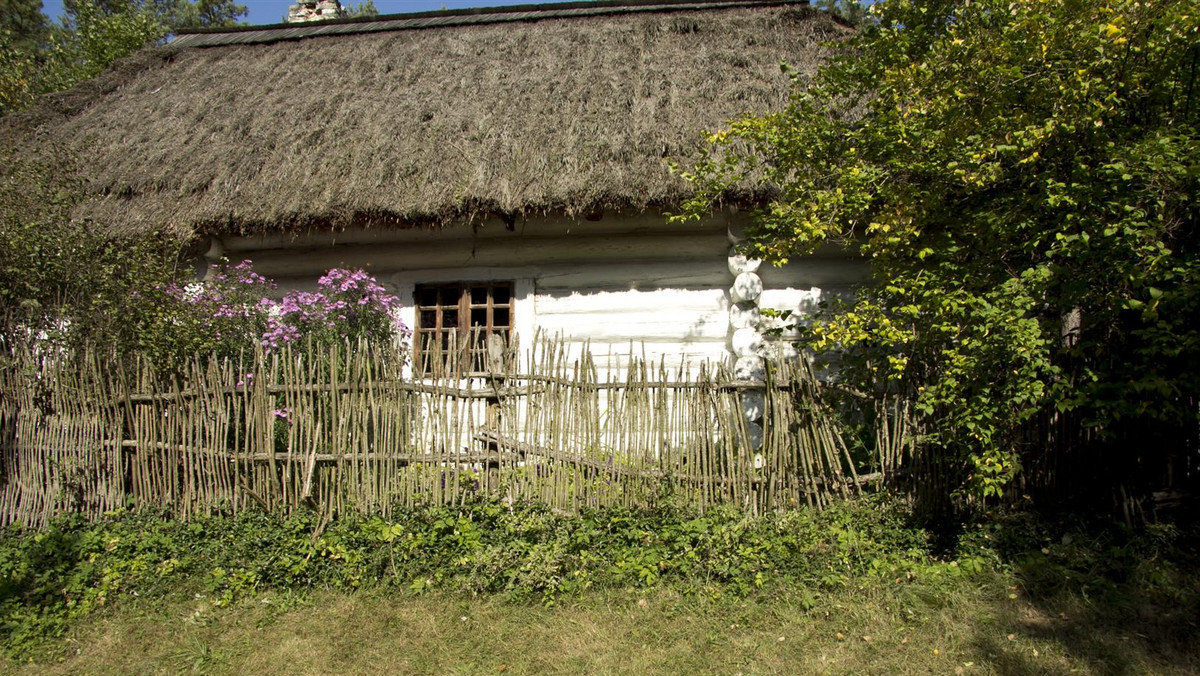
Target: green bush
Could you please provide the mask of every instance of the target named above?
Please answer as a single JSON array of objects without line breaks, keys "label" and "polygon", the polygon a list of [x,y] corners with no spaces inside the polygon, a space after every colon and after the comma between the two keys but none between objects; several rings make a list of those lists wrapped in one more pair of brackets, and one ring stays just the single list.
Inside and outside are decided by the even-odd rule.
[{"label": "green bush", "polygon": [[668,585],[684,593],[714,597],[783,592],[794,595],[805,608],[818,603],[823,593],[846,587],[913,585],[916,597],[936,596],[971,577],[1005,569],[1020,571],[1030,588],[1049,589],[1064,585],[1099,590],[1129,581],[1155,593],[1166,593],[1179,584],[1178,531],[1165,527],[1138,534],[1103,529],[1066,535],[1027,516],[999,517],[966,533],[957,549],[939,556],[925,532],[910,525],[908,510],[880,496],[838,503],[820,512],[806,509],[754,517],[730,508],[701,513],[675,508],[650,510],[610,509],[565,516],[539,504],[482,500],[458,507],[428,506],[397,510],[389,517],[348,515],[330,522],[306,511],[286,516],[254,512],[173,521],[152,512],[115,513],[95,524],[76,517],[62,518],[43,531],[8,530],[0,538],[0,644],[11,654],[24,654],[49,637],[61,635],[75,619],[126,597],[183,594],[220,607],[263,592],[304,593],[317,589],[391,589],[398,593],[444,592],[502,596],[518,602],[556,603],[590,590]]},{"label": "green bush", "polygon": [[76,618],[126,595],[158,595],[182,589],[220,605],[262,590],[350,589],[383,586],[421,592],[433,588],[551,603],[593,587],[647,586],[668,583],[701,593],[741,595],[782,583],[800,584],[815,591],[860,576],[929,564],[923,532],[906,529],[900,511],[878,499],[844,504],[819,513],[805,511],[751,518],[731,509],[699,514],[676,509],[591,511],[568,517],[540,505],[482,501],[458,507],[423,507],[397,511],[391,518],[347,516],[326,525],[312,513],[298,513],[285,517],[257,512],[203,517],[187,522],[165,519],[152,512],[120,513],[93,525],[77,517],[60,519],[41,532],[10,530],[0,539],[0,640],[9,651],[20,653],[44,637],[60,634]]}]

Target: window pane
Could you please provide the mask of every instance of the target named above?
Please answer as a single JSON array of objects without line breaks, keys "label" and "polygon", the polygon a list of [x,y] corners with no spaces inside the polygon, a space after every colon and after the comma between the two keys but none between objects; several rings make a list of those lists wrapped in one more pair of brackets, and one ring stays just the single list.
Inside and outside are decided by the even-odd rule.
[{"label": "window pane", "polygon": [[511,340],[512,302],[512,284],[508,282],[486,282],[470,284],[417,285],[414,292],[417,329],[416,346],[420,354],[416,366],[424,373],[432,374],[486,371],[497,357],[490,355],[488,344],[496,344],[492,352],[501,353]]},{"label": "window pane", "polygon": [[433,288],[418,288],[416,294],[416,301],[418,305],[427,306],[437,305],[437,290]]}]

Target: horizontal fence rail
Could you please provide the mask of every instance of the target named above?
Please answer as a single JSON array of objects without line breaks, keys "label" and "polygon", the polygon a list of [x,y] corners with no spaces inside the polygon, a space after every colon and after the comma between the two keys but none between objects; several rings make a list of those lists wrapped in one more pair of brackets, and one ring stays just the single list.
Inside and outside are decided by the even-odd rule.
[{"label": "horizontal fence rail", "polygon": [[167,368],[144,361],[125,363],[91,354],[21,352],[0,365],[0,523],[40,526],[59,513],[81,513],[93,519],[120,507],[157,508],[182,518],[219,511],[315,509],[329,516],[350,511],[386,514],[401,505],[462,503],[483,495],[506,500],[537,499],[565,512],[598,507],[679,504],[701,509],[729,503],[756,512],[824,504],[832,497],[857,491],[858,483],[846,446],[817,396],[819,386],[805,362],[772,363],[765,381],[734,381],[726,368],[703,366],[689,373],[634,359],[620,371],[599,370],[588,356],[570,359],[564,346],[548,341],[525,353],[498,361],[512,372],[407,376],[400,359],[379,359],[363,346],[291,349],[234,360],[201,359]]}]

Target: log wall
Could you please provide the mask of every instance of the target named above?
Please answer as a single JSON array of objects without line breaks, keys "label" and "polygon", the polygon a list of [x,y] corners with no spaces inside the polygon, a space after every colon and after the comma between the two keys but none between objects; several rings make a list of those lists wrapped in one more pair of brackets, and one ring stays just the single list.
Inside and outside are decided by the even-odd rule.
[{"label": "log wall", "polygon": [[[695,226],[668,225],[658,213],[629,216],[610,214],[595,222],[549,217],[528,219],[510,225],[495,219],[473,227],[430,229],[364,229],[296,236],[274,235],[225,239],[215,242],[210,257],[251,258],[258,272],[279,281],[284,288],[312,288],[318,275],[332,267],[365,267],[397,293],[406,307],[401,318],[414,325],[413,292],[415,285],[463,281],[512,280],[515,286],[514,320],[518,340],[529,346],[536,335],[560,337],[577,359],[586,349],[601,369],[624,373],[634,343],[639,357],[694,369],[702,362],[733,362],[731,312],[737,312],[729,293],[735,277],[727,262],[730,248],[748,219],[744,213],[720,213]],[[779,267],[762,266],[759,272],[764,288],[757,306],[809,314],[822,299],[845,294],[867,278],[867,264],[835,249]]]}]

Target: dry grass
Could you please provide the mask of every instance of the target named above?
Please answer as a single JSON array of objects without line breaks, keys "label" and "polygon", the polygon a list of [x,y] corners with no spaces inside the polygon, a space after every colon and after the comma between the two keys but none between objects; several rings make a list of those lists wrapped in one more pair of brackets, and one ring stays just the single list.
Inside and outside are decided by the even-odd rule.
[{"label": "dry grass", "polygon": [[322,593],[289,610],[276,607],[287,598],[266,597],[221,610],[188,601],[130,604],[87,625],[63,643],[61,660],[7,668],[13,674],[291,674],[780,674],[1190,674],[1200,668],[1195,649],[1164,642],[1136,622],[1120,627],[1097,623],[1096,608],[1082,597],[1052,608],[1021,596],[999,578],[981,584],[963,581],[945,589],[900,584],[894,589],[873,587],[824,595],[809,611],[793,597],[741,601],[698,599],[663,590],[592,595],[557,608],[512,604],[496,599],[467,599],[434,595],[421,597]]},{"label": "dry grass", "polygon": [[76,212],[123,233],[167,230],[177,233],[437,222],[486,214],[588,213],[600,209],[643,210],[677,203],[690,188],[668,172],[664,158],[691,156],[704,129],[721,129],[729,118],[785,104],[790,82],[778,66],[784,60],[806,73],[828,54],[820,42],[845,35],[849,29],[808,8],[767,8],[648,13],[394,31],[255,45],[147,50],[116,65],[105,75],[10,118],[0,128],[0,144],[38,152],[45,138],[59,139],[79,152],[80,169],[95,197]]}]

